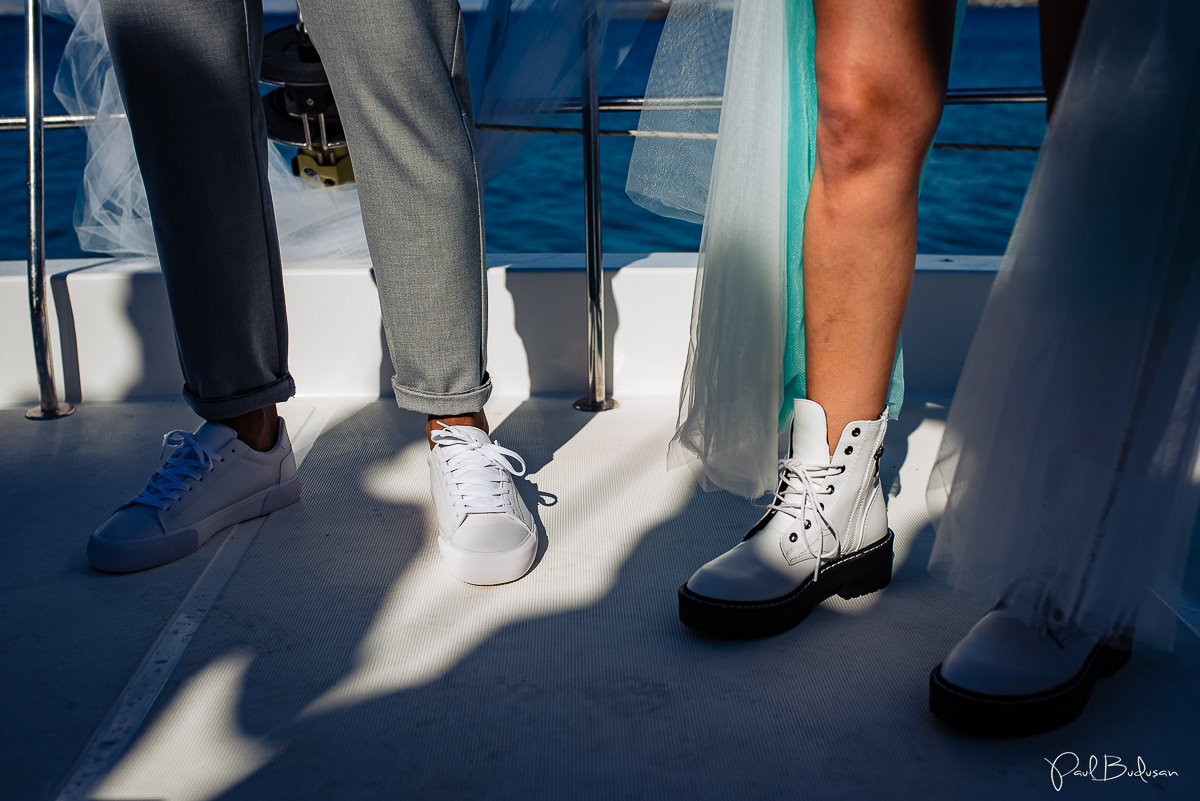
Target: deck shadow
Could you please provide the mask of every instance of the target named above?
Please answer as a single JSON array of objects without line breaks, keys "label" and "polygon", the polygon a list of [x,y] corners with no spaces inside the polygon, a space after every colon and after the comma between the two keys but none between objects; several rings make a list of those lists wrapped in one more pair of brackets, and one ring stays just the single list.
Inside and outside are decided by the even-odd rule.
[{"label": "deck shadow", "polygon": [[[687,471],[666,471],[664,451],[674,413],[670,403],[639,407],[637,401],[580,425],[578,413],[539,399],[523,404],[495,430],[537,465],[537,484],[560,501],[541,510],[551,546],[528,577],[503,587],[472,588],[445,577],[431,542],[417,445],[421,420],[378,402],[335,426],[318,441],[305,465],[310,494],[292,511],[272,517],[149,722],[143,737],[101,796],[169,793],[173,780],[221,799],[438,797],[613,798],[941,797],[969,792],[979,798],[1006,798],[1046,790],[1042,758],[1067,750],[1142,749],[1165,767],[1181,766],[1189,748],[1177,704],[1200,699],[1182,667],[1157,666],[1162,681],[1150,698],[1116,679],[1098,711],[1059,733],[1004,743],[969,741],[941,730],[925,712],[925,675],[974,615],[931,578],[907,581],[874,597],[825,604],[792,632],[758,641],[725,641],[693,635],[676,620],[675,589],[695,567],[736,541],[757,513],[741,499],[696,491]],[[1194,787],[1194,779],[1163,787],[1172,794]],[[1157,722],[1144,711],[1147,702],[1161,705]],[[172,741],[190,746],[177,754],[165,749]],[[1194,666],[1195,647],[1179,656]]]}]

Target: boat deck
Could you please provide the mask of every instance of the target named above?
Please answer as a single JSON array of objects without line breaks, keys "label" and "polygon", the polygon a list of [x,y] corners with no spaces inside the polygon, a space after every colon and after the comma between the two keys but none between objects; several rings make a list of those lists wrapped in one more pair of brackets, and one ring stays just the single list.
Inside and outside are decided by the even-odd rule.
[{"label": "boat deck", "polygon": [[[523,454],[530,471],[527,500],[543,531],[538,560],[529,575],[511,585],[475,588],[452,579],[441,565],[424,463],[423,420],[380,397],[389,374],[368,265],[285,269],[298,397],[281,407],[302,461],[303,499],[289,508],[225,531],[189,558],[147,572],[113,577],[89,569],[84,548],[89,533],[155,469],[162,433],[198,422],[174,396],[179,386],[161,277],[151,265],[100,260],[50,265],[57,370],[77,414],[55,422],[26,421],[33,386],[21,264],[0,265],[0,409],[0,617],[3,621],[0,798],[30,800],[515,798],[526,799],[1027,798],[1054,794],[1047,760],[1064,753],[1113,758],[1180,775],[1104,783],[1066,776],[1063,797],[1200,798],[1200,774],[1192,762],[1200,703],[1200,608],[1186,604],[1173,654],[1140,653],[1114,678],[1101,682],[1083,718],[1058,732],[1005,742],[966,738],[942,726],[926,710],[928,673],[985,609],[954,594],[924,570],[934,536],[924,494],[948,399],[997,260],[922,257],[904,335],[912,399],[889,432],[882,468],[897,544],[894,580],[885,591],[849,602],[833,599],[792,632],[760,641],[728,642],[701,636],[678,624],[675,591],[695,567],[731,546],[760,512],[739,497],[699,492],[687,468],[667,470],[665,447],[674,429],[675,399],[686,343],[693,256],[609,257],[608,374],[620,408],[592,416],[570,408],[584,387],[583,274],[560,257],[493,258],[489,355],[497,391],[488,407],[495,439]],[[1185,590],[1200,598],[1200,549],[1194,549]]]},{"label": "boat deck", "polygon": [[[956,596],[924,571],[933,536],[923,496],[945,409],[912,403],[889,432],[883,470],[897,542],[895,577],[887,591],[853,601],[828,601],[795,631],[762,641],[728,642],[697,635],[677,623],[674,592],[691,570],[735,541],[757,512],[739,498],[698,492],[687,469],[667,470],[663,453],[675,420],[671,398],[626,397],[617,410],[593,416],[574,411],[565,397],[495,398],[489,407],[496,439],[522,453],[530,468],[527,499],[544,537],[531,574],[511,585],[477,588],[453,580],[441,566],[424,465],[423,420],[385,400],[294,399],[282,408],[302,461],[305,497],[294,506],[223,532],[193,556],[144,573],[112,577],[88,569],[83,546],[92,528],[153,469],[161,432],[196,422],[179,403],[93,404],[57,423],[30,424],[17,409],[0,411],[5,451],[0,496],[8,536],[0,540],[0,594],[7,642],[0,660],[7,745],[0,753],[5,798],[190,799],[545,798],[1023,798],[1052,792],[1047,762],[1062,753],[1112,755],[1181,774],[1144,784],[1129,777],[1103,789],[1111,797],[1197,797],[1200,781],[1192,760],[1200,698],[1200,639],[1182,623],[1174,654],[1139,654],[1121,674],[1100,684],[1084,717],[1058,732],[1005,742],[965,738],[941,726],[926,710],[927,672],[984,610]],[[1062,792],[1076,798],[1099,791],[1088,779],[1067,777]]]}]

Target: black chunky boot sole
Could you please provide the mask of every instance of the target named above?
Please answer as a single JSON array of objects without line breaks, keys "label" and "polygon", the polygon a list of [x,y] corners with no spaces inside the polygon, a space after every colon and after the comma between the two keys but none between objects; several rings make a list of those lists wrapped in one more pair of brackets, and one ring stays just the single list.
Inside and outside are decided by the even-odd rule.
[{"label": "black chunky boot sole", "polygon": [[1097,679],[1114,675],[1130,658],[1130,649],[1101,642],[1095,646],[1077,673],[1063,684],[1040,693],[1019,696],[982,694],[959,687],[942,678],[940,663],[930,674],[929,708],[935,716],[957,729],[969,734],[988,737],[1008,737],[1034,734],[1058,728],[1076,719],[1085,707]]},{"label": "black chunky boot sole", "polygon": [[850,599],[881,590],[891,582],[894,534],[889,530],[883,539],[840,559],[823,564],[817,582],[810,577],[801,586],[784,596],[766,601],[740,602],[712,598],[692,592],[685,584],[679,588],[679,619],[687,626],[710,634],[740,638],[764,637],[781,633],[800,623],[818,604],[835,595]]}]

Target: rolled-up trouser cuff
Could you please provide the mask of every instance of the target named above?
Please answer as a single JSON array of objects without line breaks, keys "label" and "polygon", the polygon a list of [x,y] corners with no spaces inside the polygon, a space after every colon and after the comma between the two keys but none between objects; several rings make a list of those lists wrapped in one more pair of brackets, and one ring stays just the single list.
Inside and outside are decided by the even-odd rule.
[{"label": "rolled-up trouser cuff", "polygon": [[246,394],[233,397],[214,400],[197,398],[185,385],[182,396],[195,413],[206,420],[226,420],[271,405],[284,402],[296,394],[294,379],[288,374],[269,385]]},{"label": "rolled-up trouser cuff", "polygon": [[489,376],[485,374],[481,386],[466,392],[449,394],[434,394],[402,386],[393,379],[392,384],[398,406],[404,409],[428,415],[444,416],[469,414],[482,410],[492,391],[492,384]]}]

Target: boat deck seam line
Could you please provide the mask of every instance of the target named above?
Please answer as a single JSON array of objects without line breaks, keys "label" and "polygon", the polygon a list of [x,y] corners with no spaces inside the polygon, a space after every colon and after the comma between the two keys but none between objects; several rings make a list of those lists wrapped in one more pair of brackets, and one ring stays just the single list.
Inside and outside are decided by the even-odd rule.
[{"label": "boat deck seam line", "polygon": [[[234,525],[208,564],[174,612],[69,771],[53,798],[57,801],[83,801],[112,770],[127,751],[159,696],[266,521],[265,516]],[[309,413],[297,428],[292,447],[299,468],[332,416],[332,410],[318,407]]]}]

